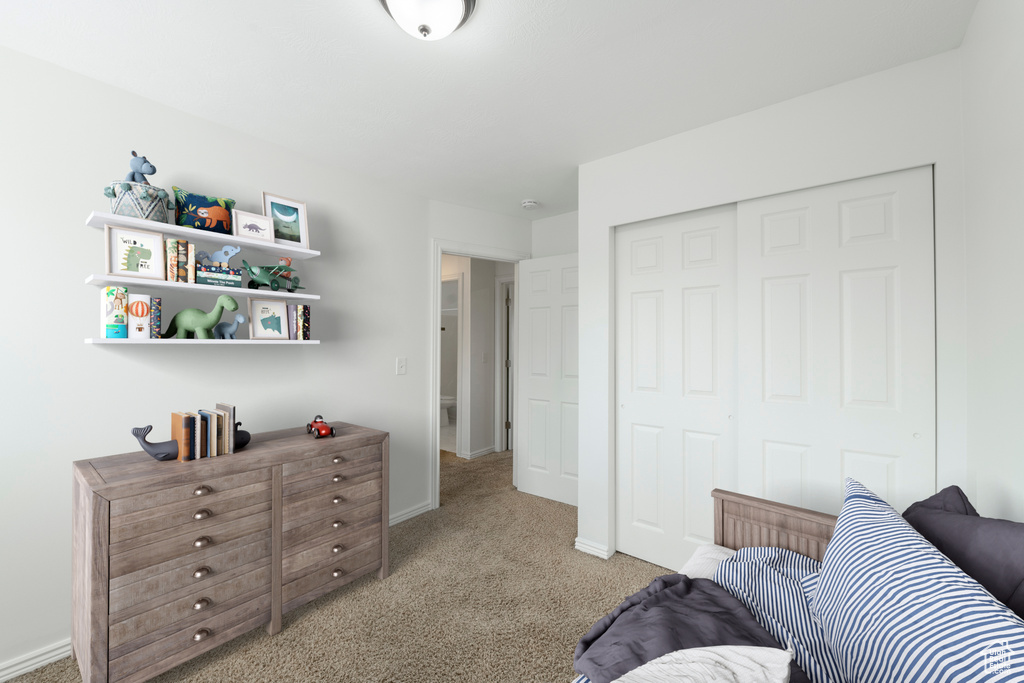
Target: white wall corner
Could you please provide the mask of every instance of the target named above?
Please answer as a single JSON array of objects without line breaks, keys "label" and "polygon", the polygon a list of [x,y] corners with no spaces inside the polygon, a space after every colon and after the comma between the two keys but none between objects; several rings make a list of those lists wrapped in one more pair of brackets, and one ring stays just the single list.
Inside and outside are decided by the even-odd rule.
[{"label": "white wall corner", "polygon": [[0,664],[0,681],[7,681],[35,670],[49,664],[70,656],[71,652],[71,643],[69,638]]},{"label": "white wall corner", "polygon": [[593,555],[602,559],[607,560],[614,556],[615,551],[604,545],[590,541],[578,536],[575,540],[575,549],[588,554]]}]

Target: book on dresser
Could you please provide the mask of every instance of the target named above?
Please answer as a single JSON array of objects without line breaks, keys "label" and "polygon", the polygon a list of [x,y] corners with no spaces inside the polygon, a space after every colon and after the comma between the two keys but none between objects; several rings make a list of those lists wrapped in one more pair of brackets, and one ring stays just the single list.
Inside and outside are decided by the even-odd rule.
[{"label": "book on dresser", "polygon": [[72,654],[85,683],[141,683],[262,625],[273,635],[282,629],[282,615],[374,571],[380,579],[388,578],[389,438],[386,432],[335,421],[336,438],[312,440],[303,426],[254,436],[241,457],[202,459],[192,463],[158,462],[142,451],[73,462],[72,503]]}]

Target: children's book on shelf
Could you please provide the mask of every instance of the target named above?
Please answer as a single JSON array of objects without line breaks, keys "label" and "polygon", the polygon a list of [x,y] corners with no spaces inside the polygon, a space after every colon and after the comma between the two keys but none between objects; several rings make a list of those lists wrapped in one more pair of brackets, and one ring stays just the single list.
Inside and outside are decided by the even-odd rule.
[{"label": "children's book on shelf", "polygon": [[195,252],[196,254],[195,244],[189,243],[187,246],[187,282],[193,285],[196,281],[196,265]]},{"label": "children's book on shelf", "polygon": [[127,316],[128,296],[127,287],[104,287],[101,291],[101,329],[103,338],[128,338],[128,323]]},{"label": "children's book on shelf", "polygon": [[162,301],[161,297],[151,297],[150,304],[150,338],[159,340],[162,327]]},{"label": "children's book on shelf", "polygon": [[310,306],[308,305],[299,304],[297,307],[297,313],[298,339],[305,340],[311,340],[310,323]]},{"label": "children's book on shelf", "polygon": [[128,298],[128,339],[149,339],[151,335],[151,322],[150,317],[151,297],[145,294],[129,293]]},{"label": "children's book on shelf", "polygon": [[176,240],[177,254],[176,261],[177,267],[175,279],[176,282],[188,282],[188,242],[184,240]]},{"label": "children's book on shelf", "polygon": [[170,282],[177,282],[178,254],[178,240],[170,238],[165,239],[166,249],[166,267],[167,273],[166,280]]},{"label": "children's book on shelf", "polygon": [[289,340],[294,340],[298,339],[297,320],[297,304],[288,304],[287,307]]},{"label": "children's book on shelf", "polygon": [[224,268],[200,264],[196,264],[196,283],[199,284],[238,287],[242,287],[241,269]]}]

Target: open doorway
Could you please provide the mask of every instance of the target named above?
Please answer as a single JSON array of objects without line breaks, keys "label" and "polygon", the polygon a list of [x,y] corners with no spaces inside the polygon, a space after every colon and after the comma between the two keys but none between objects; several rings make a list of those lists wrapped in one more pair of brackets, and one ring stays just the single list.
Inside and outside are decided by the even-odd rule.
[{"label": "open doorway", "polygon": [[432,509],[440,505],[440,468],[441,450],[463,462],[512,448],[512,410],[515,387],[513,367],[515,324],[511,306],[515,296],[516,262],[529,257],[526,253],[434,240],[432,279],[434,324],[431,345],[433,372],[430,400]]}]

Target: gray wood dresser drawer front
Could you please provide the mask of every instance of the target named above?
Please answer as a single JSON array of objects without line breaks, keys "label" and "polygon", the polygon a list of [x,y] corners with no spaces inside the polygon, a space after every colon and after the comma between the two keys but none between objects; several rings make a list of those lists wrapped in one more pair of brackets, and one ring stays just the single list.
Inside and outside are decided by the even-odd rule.
[{"label": "gray wood dresser drawer front", "polygon": [[73,583],[72,653],[86,683],[141,683],[256,627],[266,625],[271,636],[281,630],[283,613],[375,570],[381,579],[388,576],[388,433],[336,421],[336,438],[314,440],[303,427],[255,435],[244,452],[190,462],[157,462],[142,452],[78,461],[73,467]]}]

